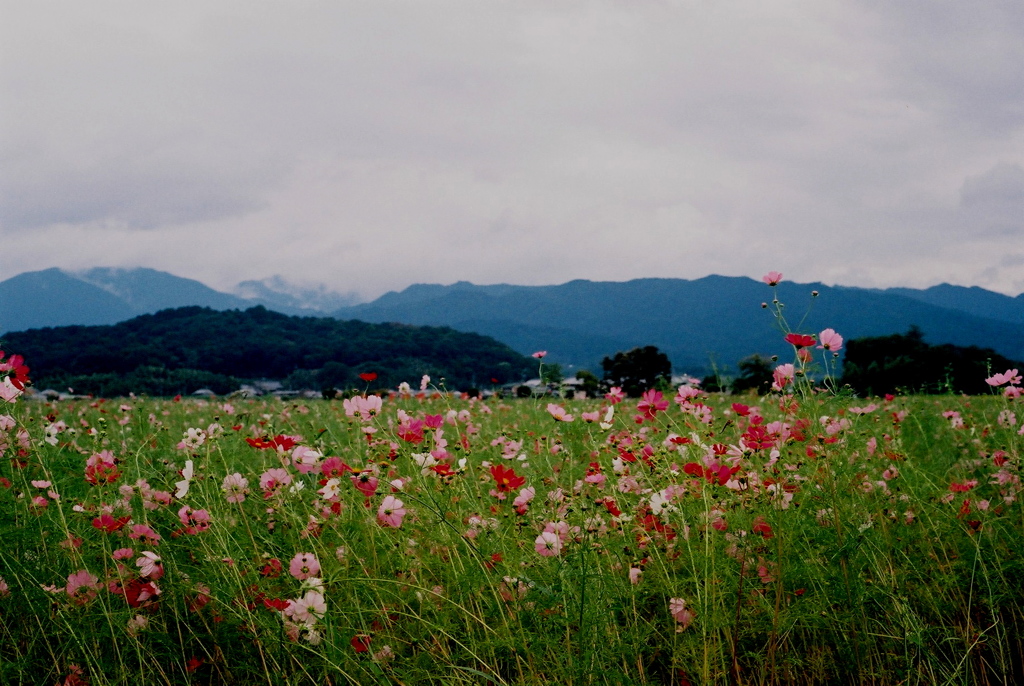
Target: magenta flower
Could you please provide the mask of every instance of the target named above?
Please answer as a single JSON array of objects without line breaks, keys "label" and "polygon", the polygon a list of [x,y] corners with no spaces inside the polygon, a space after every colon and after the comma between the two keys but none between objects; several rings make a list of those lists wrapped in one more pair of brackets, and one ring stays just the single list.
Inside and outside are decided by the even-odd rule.
[{"label": "magenta flower", "polygon": [[320,572],[321,568],[316,556],[312,553],[298,553],[291,561],[289,567],[289,571],[292,576],[300,581],[309,578],[318,576]]},{"label": "magenta flower", "polygon": [[816,348],[835,352],[841,350],[843,343],[843,337],[830,328],[828,328],[820,332],[819,337],[820,344]]},{"label": "magenta flower", "polygon": [[641,412],[646,419],[653,419],[659,411],[664,411],[668,408],[669,402],[663,399],[663,394],[657,390],[651,389],[644,392],[641,399],[637,407],[638,411]]},{"label": "magenta flower", "polygon": [[383,500],[378,510],[377,519],[382,526],[398,528],[402,526],[402,521],[407,512],[404,508],[404,502],[391,495],[387,495]]},{"label": "magenta flower", "polygon": [[783,278],[783,274],[779,272],[775,271],[771,271],[762,277],[762,281],[768,285],[773,287],[777,285]]}]

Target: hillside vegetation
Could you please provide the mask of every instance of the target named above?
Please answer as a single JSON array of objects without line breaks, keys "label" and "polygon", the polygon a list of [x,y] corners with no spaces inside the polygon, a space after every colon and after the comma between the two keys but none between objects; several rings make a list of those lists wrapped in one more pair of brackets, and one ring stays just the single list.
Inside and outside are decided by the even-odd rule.
[{"label": "hillside vegetation", "polygon": [[[446,327],[427,327],[281,315],[259,307],[221,312],[199,306],[161,311],[109,326],[76,326],[36,329],[4,335],[4,344],[31,359],[36,388],[73,386],[77,392],[118,395],[120,388],[111,385],[130,376],[140,385],[130,390],[166,395],[207,386],[218,392],[242,379],[277,379],[308,388],[366,386],[359,374],[376,373],[375,386],[394,387],[403,381],[414,382],[427,373],[436,381],[443,378],[450,389],[522,379],[533,367],[532,362],[505,345],[482,335],[458,332]],[[160,390],[148,391],[146,380],[156,383]]]}]

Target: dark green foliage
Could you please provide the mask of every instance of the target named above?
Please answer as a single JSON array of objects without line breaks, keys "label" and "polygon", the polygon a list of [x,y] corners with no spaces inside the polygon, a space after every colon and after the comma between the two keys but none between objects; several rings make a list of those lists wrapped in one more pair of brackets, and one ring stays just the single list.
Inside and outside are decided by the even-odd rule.
[{"label": "dark green foliage", "polygon": [[157,366],[141,366],[127,373],[96,373],[88,375],[73,375],[47,379],[47,384],[60,390],[71,389],[74,393],[109,397],[126,396],[132,393],[156,396],[170,396],[191,394],[200,389],[207,389],[219,395],[227,394],[239,387],[239,381],[231,376],[195,369],[169,369]]},{"label": "dark green foliage", "polygon": [[771,388],[773,381],[772,363],[767,359],[759,355],[755,354],[740,361],[737,366],[741,374],[731,383],[733,393],[742,393],[752,389],[760,395],[766,394]]},{"label": "dark green foliage", "polygon": [[617,352],[613,358],[605,357],[602,362],[605,382],[612,386],[620,386],[627,395],[638,398],[644,391],[656,387],[660,383],[667,384],[671,383],[671,363],[667,355],[654,346],[646,346],[641,348],[635,348],[627,352]]},{"label": "dark green foliage", "polygon": [[841,383],[848,385],[860,395],[878,395],[897,392],[987,394],[992,390],[984,380],[993,373],[1023,366],[987,348],[965,347],[950,345],[930,345],[923,340],[923,333],[916,327],[911,327],[907,333],[881,337],[863,338],[849,341],[846,346]]},{"label": "dark green foliage", "polygon": [[584,369],[577,371],[575,376],[581,383],[581,390],[587,394],[587,397],[595,397],[601,392],[601,381],[594,373]]},{"label": "dark green foliage", "polygon": [[[30,361],[36,387],[101,375],[142,378],[136,370],[142,367],[187,370],[240,379],[290,379],[290,385],[311,380],[312,387],[363,387],[359,373],[376,372],[375,387],[394,387],[403,381],[415,382],[424,374],[446,379],[449,388],[468,387],[494,377],[523,378],[533,366],[532,361],[488,337],[441,328],[287,316],[258,307],[243,311],[215,311],[209,308],[187,307],[145,315],[112,326],[47,328],[7,334],[6,343]],[[107,388],[112,380],[95,381]],[[212,387],[217,380],[200,385]],[[135,392],[155,392],[141,388]]]}]

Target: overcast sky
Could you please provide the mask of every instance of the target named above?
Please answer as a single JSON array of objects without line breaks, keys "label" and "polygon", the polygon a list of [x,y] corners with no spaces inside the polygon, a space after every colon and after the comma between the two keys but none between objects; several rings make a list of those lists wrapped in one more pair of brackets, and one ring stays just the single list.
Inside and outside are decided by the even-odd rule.
[{"label": "overcast sky", "polygon": [[36,269],[141,266],[165,270],[226,290],[242,280],[279,274],[300,284],[320,283],[368,298],[418,282],[553,284],[575,279],[622,280],[647,276],[697,278],[711,273],[757,277],[774,268],[793,280],[861,286],[978,285],[1013,295],[1024,291],[1024,7],[1019,0],[806,0],[630,0],[595,2],[552,0],[181,1],[0,0],[0,279]]}]

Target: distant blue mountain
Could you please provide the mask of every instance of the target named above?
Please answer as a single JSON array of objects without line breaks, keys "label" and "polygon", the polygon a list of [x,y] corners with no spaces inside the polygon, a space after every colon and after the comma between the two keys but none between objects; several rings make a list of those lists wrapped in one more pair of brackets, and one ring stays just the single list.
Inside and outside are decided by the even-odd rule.
[{"label": "distant blue mountain", "polygon": [[175,276],[169,273],[146,268],[125,269],[115,268],[96,268],[73,274],[84,282],[95,285],[120,298],[138,314],[151,313],[162,310],[192,305],[206,307],[217,310],[244,309],[253,305],[252,301],[217,291],[195,280]]},{"label": "distant blue mountain", "polygon": [[[578,280],[552,286],[476,285],[462,281],[451,285],[417,284],[363,304],[320,310],[352,299],[320,288],[299,288],[274,278],[240,284],[236,295],[219,292],[196,281],[153,270],[100,268],[74,274],[55,269],[28,273],[0,282],[0,332],[77,324],[110,324],[163,309],[197,305],[219,310],[245,309],[257,304],[288,315],[329,315],[340,319],[441,326],[491,336],[524,354],[547,349],[548,361],[563,364],[569,371],[584,368],[600,373],[602,358],[636,346],[655,345],[667,353],[677,370],[699,375],[717,367],[729,370],[749,354],[792,356],[775,319],[761,305],[772,298],[773,289],[754,279],[713,275],[698,279],[641,279],[625,282],[597,282]],[[912,326],[920,327],[929,343],[991,348],[1011,359],[1024,360],[1024,296],[1011,297],[976,288],[941,285],[926,289],[869,289],[783,282],[777,287],[789,328],[811,334],[831,326],[847,339],[904,333]]]},{"label": "distant blue mountain", "polygon": [[41,271],[24,273],[0,283],[0,328],[1,332],[47,327],[70,325],[93,325],[112,324],[136,315],[136,310],[122,299],[97,286],[82,281],[56,268]]},{"label": "distant blue mountain", "polygon": [[923,290],[904,288],[890,288],[882,292],[899,295],[941,307],[961,311],[975,316],[1024,324],[1024,293],[1014,297],[990,291],[976,286],[972,287],[957,286],[944,283]]},{"label": "distant blue mountain", "polygon": [[[389,293],[373,302],[334,311],[334,317],[370,321],[449,326],[492,336],[525,354],[547,348],[550,361],[600,372],[601,358],[640,345],[655,345],[667,353],[677,370],[700,374],[718,366],[732,369],[739,360],[753,353],[791,355],[774,318],[761,305],[772,298],[772,289],[750,278],[714,276],[697,279],[641,279],[622,283],[579,280],[556,286],[474,286],[463,281],[450,286],[414,285],[399,293]],[[856,288],[784,282],[777,289],[789,328],[810,334],[831,326],[848,339],[905,332],[912,326],[920,326],[929,342],[992,348],[1012,359],[1024,359],[1024,324],[1014,309],[992,310],[1001,317],[984,317],[898,293]]]}]

